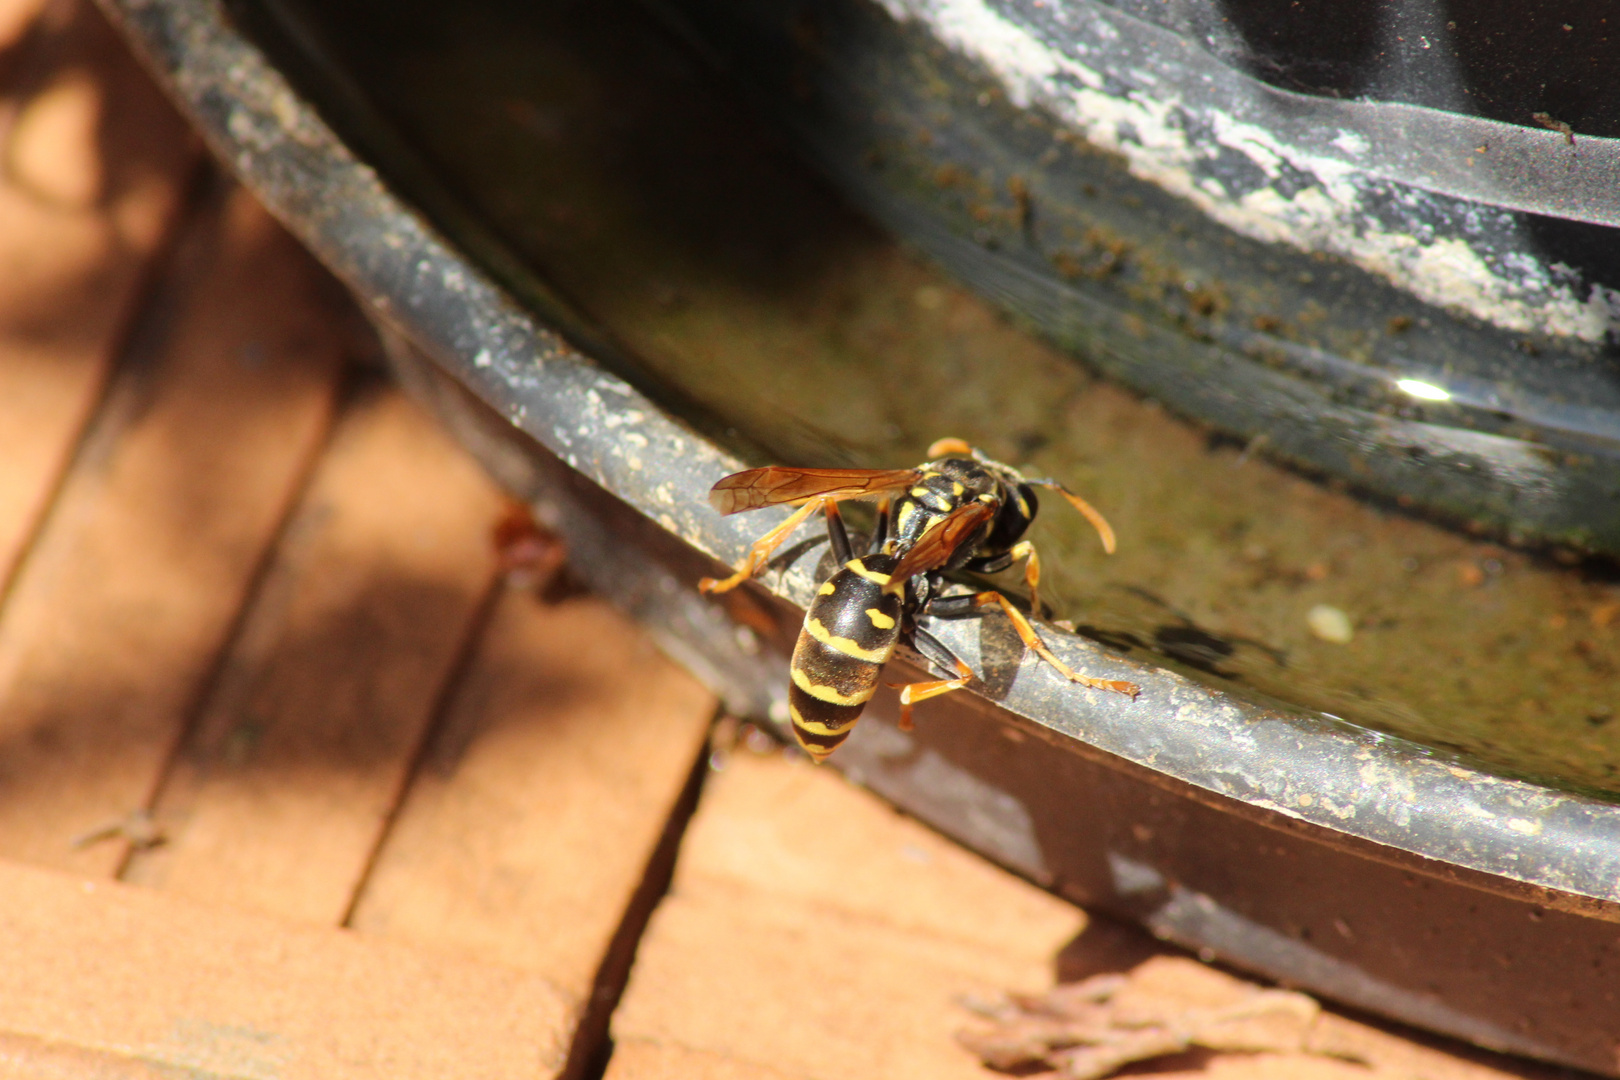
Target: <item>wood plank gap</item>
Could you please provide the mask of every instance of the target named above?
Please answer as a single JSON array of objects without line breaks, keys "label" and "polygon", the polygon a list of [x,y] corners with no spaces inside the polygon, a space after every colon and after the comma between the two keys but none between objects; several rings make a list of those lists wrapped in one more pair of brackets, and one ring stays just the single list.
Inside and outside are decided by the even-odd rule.
[{"label": "wood plank gap", "polygon": [[73,838],[106,837],[145,802],[247,589],[316,445],[329,427],[347,354],[330,332],[340,288],[239,188],[207,183],[202,212],[192,217],[124,355],[104,406],[83,438],[0,619],[0,769],[0,854],[97,876],[111,873],[126,853],[115,843],[87,844]]},{"label": "wood plank gap", "polygon": [[[234,613],[191,700],[184,706],[181,724],[140,807],[151,817],[186,745],[195,736],[210,701],[220,685],[225,660],[239,644],[246,625],[305,496],[320,461],[330,447],[341,420],[357,399],[366,374],[351,367],[341,376],[333,409],[299,467],[270,539],[251,570],[241,604]],[[141,847],[125,836],[112,878],[123,880],[133,859]]]},{"label": "wood plank gap", "polygon": [[502,499],[485,474],[421,412],[381,379],[367,379],[325,453],[200,718],[154,802],[153,820],[166,841],[130,859],[122,880],[220,903],[333,926],[343,918],[441,695],[497,571],[491,533]]},{"label": "wood plank gap", "polygon": [[121,373],[155,325],[153,307],[172,290],[183,240],[199,227],[196,219],[205,211],[207,194],[218,172],[208,160],[198,159],[184,183],[182,199],[147,267],[142,271],[133,302],[114,337],[111,363],[106,366],[75,437],[72,451],[63,457],[32,520],[24,528],[25,536],[9,566],[0,563],[0,619],[4,618],[7,603],[62,495],[67,479],[82,456],[92,433],[101,429]]},{"label": "wood plank gap", "polygon": [[[610,1034],[612,1016],[626,988],[640,943],[653,914],[671,887],[682,842],[699,803],[710,769],[711,743],[707,740],[701,745],[686,782],[669,815],[639,884],[633,891],[623,917],[604,954],[574,1034],[560,1080],[602,1080],[612,1056],[613,1044]],[[724,712],[719,707],[710,721],[711,736]]]},{"label": "wood plank gap", "polygon": [[716,708],[714,696],[660,653],[648,638],[598,596],[574,595],[544,601],[523,589],[503,592],[470,669],[405,799],[348,924],[357,932],[541,972],[571,996],[576,1024],[590,1003],[603,962],[623,923],[692,775],[694,759],[707,744]]},{"label": "wood plank gap", "polygon": [[0,610],[4,610],[24,562],[56,504],[77,449],[116,380],[118,364],[193,215],[208,164],[200,143],[129,55],[126,46],[88,0],[5,0],[0,9],[0,261],[8,271],[0,285],[0,463]]},{"label": "wood plank gap", "polygon": [[679,1075],[728,1080],[834,1076],[849,1080],[990,1080],[991,1075],[951,1037],[969,1015],[955,1004],[960,995],[1038,989],[1050,985],[1052,959],[1084,925],[1084,913],[966,851],[825,768],[787,759],[779,749],[757,754],[744,739],[711,778],[686,836],[672,888],[650,921],[611,1031],[619,1049],[608,1064],[607,1080]]},{"label": "wood plank gap", "polygon": [[508,586],[505,573],[497,572],[489,583],[475,610],[448,674],[438,693],[428,722],[394,793],[388,810],[356,881],[339,923],[341,927],[350,928],[361,896],[375,871],[379,855],[396,825],[408,793],[448,719],[455,700],[475,661],[485,636],[489,631],[496,604]]}]

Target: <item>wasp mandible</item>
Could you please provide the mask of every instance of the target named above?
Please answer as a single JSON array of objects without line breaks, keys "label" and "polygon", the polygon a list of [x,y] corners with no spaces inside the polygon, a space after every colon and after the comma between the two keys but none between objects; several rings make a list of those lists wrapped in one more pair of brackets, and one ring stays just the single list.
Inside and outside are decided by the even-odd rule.
[{"label": "wasp mandible", "polygon": [[[789,711],[796,738],[815,761],[822,761],[845,739],[876,689],[879,673],[901,640],[955,677],[910,684],[902,689],[900,727],[909,729],[913,704],[966,686],[975,676],[967,665],[915,623],[918,616],[959,617],[996,605],[1007,615],[1025,647],[1074,682],[1135,697],[1140,688],[1129,682],[1097,679],[1075,672],[1051,653],[1027,618],[998,591],[940,596],[944,573],[959,570],[993,574],[1023,559],[1032,609],[1039,617],[1039,561],[1033,544],[1022,538],[1039,509],[1034,487],[1056,490],[1095,527],[1108,553],[1116,547],[1113,531],[1096,509],[1054,480],[1028,478],[957,439],[941,439],[929,449],[929,462],[915,468],[895,470],[805,469],[770,466],[728,475],[711,489],[710,502],[723,515],[769,506],[799,504],[790,518],[757,540],[729,578],[700,580],[699,589],[712,593],[730,590],[757,573],[792,532],[817,510],[826,514],[830,544],[840,568],[822,584],[807,613],[790,665]],[[880,507],[868,554],[855,557],[837,505],[845,500],[877,500]]]}]

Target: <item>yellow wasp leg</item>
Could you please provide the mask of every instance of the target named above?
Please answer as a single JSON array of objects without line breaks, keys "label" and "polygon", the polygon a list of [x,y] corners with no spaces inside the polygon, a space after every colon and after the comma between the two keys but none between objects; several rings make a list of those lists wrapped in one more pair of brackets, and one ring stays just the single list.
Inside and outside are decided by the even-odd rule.
[{"label": "yellow wasp leg", "polygon": [[1026,648],[1035,652],[1069,680],[1092,688],[1106,690],[1127,695],[1134,699],[1140,692],[1140,687],[1130,682],[1098,679],[1082,675],[1072,670],[1055,656],[1043,643],[1026,617],[999,592],[987,591],[974,595],[973,607],[983,607],[998,603],[1010,620]]},{"label": "yellow wasp leg", "polygon": [[729,591],[750,578],[767,562],[776,549],[805,519],[825,506],[829,502],[823,495],[808,500],[787,519],[754,542],[747,555],[736,567],[736,572],[725,579],[703,578],[698,583],[699,591],[706,593],[717,593]]},{"label": "yellow wasp leg", "polygon": [[956,666],[959,678],[907,684],[901,691],[900,696],[901,709],[898,724],[899,730],[908,731],[913,729],[912,706],[916,703],[962,688],[973,679],[973,671],[964,663],[957,659]]},{"label": "yellow wasp leg", "polygon": [[1041,574],[1038,555],[1034,546],[1030,541],[1025,540],[1018,543],[1010,550],[1009,554],[1012,560],[1027,559],[1025,566],[1025,580],[1029,590],[1031,611],[1039,618],[1042,611],[1038,595],[1038,588]]}]

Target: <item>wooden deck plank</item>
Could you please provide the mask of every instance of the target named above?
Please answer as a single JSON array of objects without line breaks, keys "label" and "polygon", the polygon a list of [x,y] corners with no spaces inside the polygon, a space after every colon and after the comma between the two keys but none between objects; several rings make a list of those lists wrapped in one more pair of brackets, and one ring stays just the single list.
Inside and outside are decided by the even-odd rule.
[{"label": "wooden deck plank", "polygon": [[188,240],[176,272],[177,312],[147,358],[122,370],[95,429],[73,468],[0,617],[0,855],[95,875],[112,873],[124,857],[118,842],[76,847],[73,839],[146,805],[264,555],[327,429],[346,340],[338,296],[327,277],[245,193],[233,192]]},{"label": "wooden deck plank", "polygon": [[439,947],[540,972],[582,1003],[703,745],[715,701],[707,690],[655,650],[645,635],[600,599],[580,596],[549,605],[527,592],[509,591],[500,601],[446,721],[431,747],[356,907],[351,925],[364,932]]},{"label": "wooden deck plank", "polygon": [[[7,943],[0,971],[0,1045],[41,1071],[53,1052],[65,1070],[118,1058],[157,1066],[166,1075],[288,1080],[512,1079],[552,1075],[567,1050],[567,1004],[556,988],[534,974],[418,952],[331,928],[308,927],[198,904],[144,889],[0,863],[0,939]],[[86,1069],[63,1074],[80,1080],[98,1075]],[[47,1053],[18,1053],[29,1041]]]},{"label": "wooden deck plank", "polygon": [[714,1053],[690,1049],[668,1042],[633,1039],[619,1041],[614,1048],[609,1075],[614,1080],[814,1080],[805,1074],[790,1073]]},{"label": "wooden deck plank", "polygon": [[163,1067],[116,1054],[93,1050],[61,1042],[0,1033],[0,1075],[9,1080],[173,1080],[173,1072]]},{"label": "wooden deck plank", "polygon": [[0,170],[0,403],[0,544],[0,596],[36,528],[105,382],[109,366],[139,297],[145,275],[173,225],[187,178],[194,173],[200,151],[176,115],[89,4],[6,0],[0,4],[0,57],[6,77],[0,84],[0,130],[5,168]]},{"label": "wooden deck plank", "polygon": [[0,51],[14,50],[23,35],[40,15],[41,9],[45,7],[46,0],[0,0]]},{"label": "wooden deck plank", "polygon": [[123,878],[203,900],[334,925],[343,921],[449,677],[497,572],[490,530],[505,506],[501,495],[465,453],[396,390],[378,388],[345,413],[294,517],[195,733],[184,747],[156,805],[155,820],[167,842],[132,858]]},{"label": "wooden deck plank", "polygon": [[992,1075],[954,1042],[952,1033],[967,1017],[954,1002],[965,993],[1042,989],[1050,983],[1053,957],[1084,925],[1083,913],[962,851],[829,771],[739,752],[709,783],[687,835],[673,887],[651,922],[612,1030],[618,1043],[642,1045],[609,1065],[608,1080],[632,1080],[663,1056],[698,1054],[722,1060],[698,1075],[752,1075],[748,1069],[841,1080],[984,1079]]},{"label": "wooden deck plank", "polygon": [[817,909],[1046,963],[1052,942],[1063,944],[1086,924],[1079,909],[990,865],[983,857],[946,840],[829,770],[805,767],[738,748],[727,760],[736,764],[711,778],[703,808],[683,843],[679,882],[718,881],[737,891],[792,900]]},{"label": "wooden deck plank", "polygon": [[[673,888],[649,926],[613,1029],[617,1045],[605,1080],[678,1076],[704,1080],[994,1077],[954,1041],[953,1033],[978,1021],[957,1003],[966,994],[992,998],[1007,990],[1042,990],[1051,984],[1059,958],[1088,975],[1119,971],[1139,1001],[1201,1008],[1252,991],[1250,985],[1109,923],[1076,938],[1085,914],[983,862],[850,786],[830,772],[740,753],[709,784],[687,836]],[[1559,1071],[1478,1052],[1451,1053],[1325,1010],[1301,1053],[1205,1053],[1161,1063],[1166,1077],[1220,1076],[1225,1080],[1343,1080],[1358,1075],[1374,1080],[1506,1080],[1510,1077],[1549,1077]]]}]

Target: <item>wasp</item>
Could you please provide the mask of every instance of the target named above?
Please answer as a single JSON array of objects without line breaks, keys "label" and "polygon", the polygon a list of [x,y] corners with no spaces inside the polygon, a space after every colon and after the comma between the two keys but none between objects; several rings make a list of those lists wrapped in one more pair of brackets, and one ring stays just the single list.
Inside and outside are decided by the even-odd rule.
[{"label": "wasp", "polygon": [[[799,469],[772,465],[723,477],[710,492],[711,505],[723,515],[774,505],[798,505],[788,519],[757,540],[729,578],[699,581],[702,592],[727,592],[756,574],[795,529],[818,510],[826,515],[830,545],[839,567],[821,586],[807,613],[790,665],[789,710],[795,737],[814,761],[822,761],[845,739],[875,691],[881,670],[902,640],[954,677],[906,685],[901,691],[900,728],[910,730],[913,704],[966,686],[975,677],[969,667],[917,624],[918,616],[959,617],[996,605],[1008,617],[1024,645],[1073,682],[1134,697],[1140,688],[1129,682],[1097,679],[1076,673],[1051,653],[1026,616],[996,590],[942,596],[943,574],[957,570],[994,574],[1023,559],[1032,609],[1039,618],[1040,563],[1033,544],[1022,538],[1038,511],[1037,486],[1058,492],[1092,524],[1109,554],[1115,549],[1114,532],[1099,512],[1055,480],[1028,478],[957,439],[942,439],[929,448],[930,461],[916,468],[893,470]],[[868,553],[855,557],[837,505],[846,500],[876,500],[880,506]]]}]

